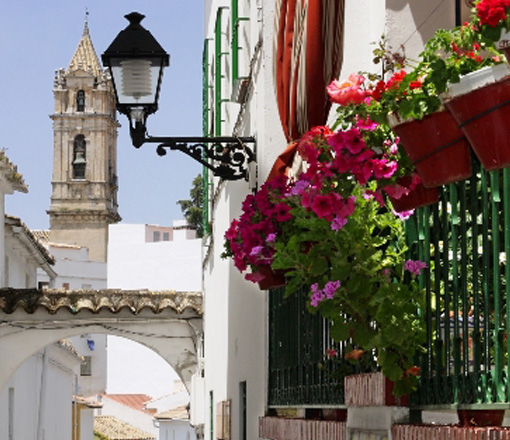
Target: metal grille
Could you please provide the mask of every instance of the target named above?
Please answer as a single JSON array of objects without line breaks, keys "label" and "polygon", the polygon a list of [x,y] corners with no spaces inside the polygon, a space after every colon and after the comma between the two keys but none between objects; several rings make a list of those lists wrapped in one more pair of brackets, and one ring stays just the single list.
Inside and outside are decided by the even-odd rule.
[{"label": "metal grille", "polygon": [[[352,374],[356,371],[353,366],[344,361],[345,344],[334,343],[330,335],[330,324],[318,314],[313,314],[308,311],[306,306],[309,290],[304,288],[285,299],[283,289],[270,290],[269,331],[269,406],[318,407],[344,405],[343,378],[346,374]],[[327,349],[334,349],[337,353],[336,357],[327,357]]]},{"label": "metal grille", "polygon": [[442,187],[440,201],[437,206],[422,208],[406,223],[413,256],[427,262],[429,268],[418,281],[426,288],[427,305],[424,311],[427,327],[427,342],[420,363],[422,376],[419,391],[412,396],[412,404],[416,407],[439,406],[473,406],[510,402],[510,385],[508,379],[508,354],[510,347],[507,331],[510,325],[510,315],[506,312],[510,297],[510,267],[505,263],[510,256],[510,185],[509,170],[485,172],[476,161],[472,178],[466,181]]}]

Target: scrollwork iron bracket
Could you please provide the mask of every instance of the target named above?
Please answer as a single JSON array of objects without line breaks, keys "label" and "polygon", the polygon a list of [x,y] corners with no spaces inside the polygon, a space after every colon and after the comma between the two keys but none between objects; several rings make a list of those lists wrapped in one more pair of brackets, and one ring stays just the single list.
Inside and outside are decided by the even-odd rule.
[{"label": "scrollwork iron bracket", "polygon": [[248,178],[248,167],[251,162],[255,162],[255,152],[246,144],[251,144],[255,147],[255,138],[250,137],[146,137],[144,143],[157,143],[157,154],[163,156],[167,154],[166,149],[181,151],[200,163],[213,171],[214,175],[227,180],[239,180]]}]

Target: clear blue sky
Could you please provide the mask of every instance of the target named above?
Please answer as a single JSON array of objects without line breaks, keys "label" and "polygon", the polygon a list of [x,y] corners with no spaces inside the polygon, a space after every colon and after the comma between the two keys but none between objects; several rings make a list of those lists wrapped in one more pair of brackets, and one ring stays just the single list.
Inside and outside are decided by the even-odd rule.
[{"label": "clear blue sky", "polygon": [[[1,58],[0,81],[3,91],[0,106],[1,135],[0,148],[7,149],[7,156],[18,168],[29,187],[29,194],[16,193],[6,197],[6,213],[18,216],[32,229],[44,229],[50,227],[46,211],[50,206],[53,145],[52,121],[49,117],[54,107],[53,90],[54,72],[59,68],[68,66],[82,35],[86,9],[92,42],[99,57],[115,37],[128,23],[124,15],[135,10],[146,16],[142,24],[151,32],[170,55],[170,67],[165,70],[159,111],[148,119],[148,130],[151,135],[168,136],[196,136],[201,134],[202,126],[201,106],[202,86],[203,0],[87,0],[64,1],[60,0],[17,0],[3,3],[0,15],[0,48]],[[180,152],[170,152],[164,157],[157,156],[154,145],[147,144],[137,151],[130,143],[126,116],[119,115],[120,128],[118,142],[119,210],[124,222],[171,225],[172,220],[184,217],[175,201],[188,197],[192,179],[201,172],[201,166]]]}]

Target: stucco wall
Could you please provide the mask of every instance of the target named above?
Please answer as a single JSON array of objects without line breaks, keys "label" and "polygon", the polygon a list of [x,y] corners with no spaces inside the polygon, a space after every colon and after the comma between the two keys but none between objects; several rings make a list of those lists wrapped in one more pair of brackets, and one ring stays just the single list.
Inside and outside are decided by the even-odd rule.
[{"label": "stucco wall", "polygon": [[79,359],[67,351],[54,345],[50,345],[25,361],[21,367],[16,371],[0,394],[0,439],[9,439],[9,401],[11,401],[11,409],[13,416],[11,425],[15,439],[38,439],[67,440],[71,439],[72,419],[72,398],[75,386],[75,379],[80,363]]},{"label": "stucco wall", "polygon": [[201,265],[201,239],[152,242],[145,242],[145,235],[146,225],[119,224],[110,226],[110,236],[108,248],[108,259],[107,280],[108,288],[164,290],[191,291],[200,291],[202,286]]}]

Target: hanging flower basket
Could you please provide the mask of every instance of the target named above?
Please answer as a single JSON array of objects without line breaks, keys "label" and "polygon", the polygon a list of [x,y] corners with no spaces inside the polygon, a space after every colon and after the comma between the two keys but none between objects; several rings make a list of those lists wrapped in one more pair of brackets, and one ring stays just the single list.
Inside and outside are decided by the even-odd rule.
[{"label": "hanging flower basket", "polygon": [[504,168],[510,166],[510,137],[508,129],[510,118],[510,67],[506,64],[501,64],[485,68],[462,77],[459,83],[450,85],[450,99],[446,100],[445,104],[456,120],[472,147],[476,155],[485,169],[489,171]]},{"label": "hanging flower basket", "polygon": [[[427,188],[421,183],[416,183],[406,196],[402,194],[400,198],[390,197],[394,210],[398,212],[410,211],[417,208],[437,203],[439,199],[439,192],[437,188]],[[398,180],[397,183],[407,188],[411,188],[412,176],[406,176]]]},{"label": "hanging flower basket", "polygon": [[432,188],[467,179],[472,175],[469,144],[463,134],[458,128],[455,121],[449,112],[443,110],[426,116],[420,120],[414,120],[398,123],[396,118],[389,119],[392,128],[399,137],[402,144],[411,161],[415,166],[424,186],[428,188]]}]

